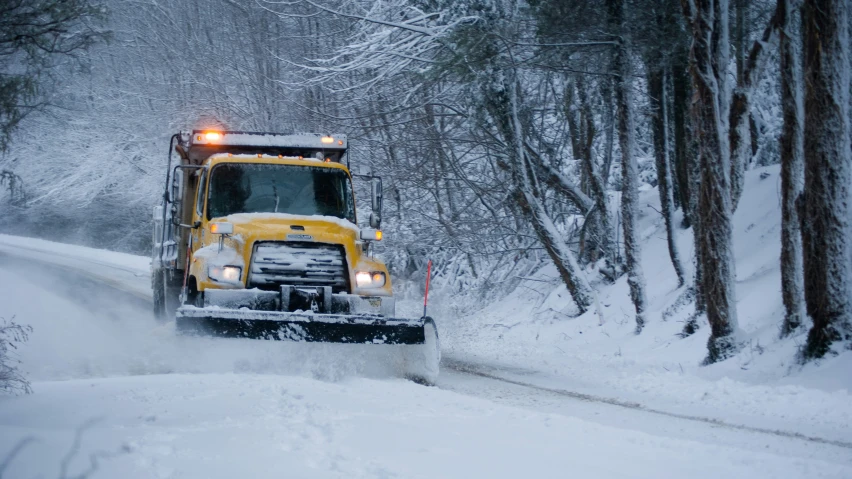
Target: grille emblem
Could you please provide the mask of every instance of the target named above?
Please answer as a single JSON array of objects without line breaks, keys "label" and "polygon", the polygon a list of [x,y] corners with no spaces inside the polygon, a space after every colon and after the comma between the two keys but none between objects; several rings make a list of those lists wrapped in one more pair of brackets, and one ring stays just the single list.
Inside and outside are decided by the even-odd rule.
[{"label": "grille emblem", "polygon": [[314,238],[310,235],[306,234],[288,234],[287,237],[288,240],[301,241],[312,241],[313,239]]}]

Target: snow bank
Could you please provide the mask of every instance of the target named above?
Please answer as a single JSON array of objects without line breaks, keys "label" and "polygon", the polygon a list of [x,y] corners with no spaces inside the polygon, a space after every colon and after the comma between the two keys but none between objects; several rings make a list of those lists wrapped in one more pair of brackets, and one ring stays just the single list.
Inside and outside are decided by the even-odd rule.
[{"label": "snow bank", "polygon": [[4,246],[15,248],[15,254],[21,254],[21,250],[30,251],[34,254],[39,253],[45,255],[45,260],[54,260],[58,257],[63,257],[90,261],[95,264],[103,264],[118,268],[128,269],[137,272],[148,273],[150,266],[150,257],[140,256],[55,242],[38,239],[0,234],[0,249]]},{"label": "snow bank", "polygon": [[[151,298],[150,267],[150,258],[146,257],[42,240],[33,238],[19,237],[0,234],[0,257],[5,254],[15,258],[25,258],[32,261],[30,268],[35,272],[45,264],[63,267],[77,275],[83,275],[108,284],[114,288],[131,293],[143,299]],[[7,311],[0,310],[0,314],[8,314]]]}]

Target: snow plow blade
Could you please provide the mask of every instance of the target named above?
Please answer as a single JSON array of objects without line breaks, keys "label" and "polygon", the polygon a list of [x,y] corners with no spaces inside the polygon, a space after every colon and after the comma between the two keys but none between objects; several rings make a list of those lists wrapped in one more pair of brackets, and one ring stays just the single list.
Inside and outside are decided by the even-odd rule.
[{"label": "snow plow blade", "polygon": [[287,340],[303,342],[359,343],[366,344],[422,344],[426,341],[424,327],[426,320],[422,318],[410,320],[383,317],[374,315],[340,314],[316,314],[296,312],[241,310],[218,308],[197,308],[184,306],[177,310],[176,325],[178,332],[182,334],[221,337],[275,340]]}]

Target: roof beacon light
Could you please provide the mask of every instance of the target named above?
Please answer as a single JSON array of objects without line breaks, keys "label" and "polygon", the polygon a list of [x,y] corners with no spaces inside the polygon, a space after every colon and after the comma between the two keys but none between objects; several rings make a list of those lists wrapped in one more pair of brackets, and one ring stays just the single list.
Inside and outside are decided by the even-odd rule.
[{"label": "roof beacon light", "polygon": [[321,142],[325,144],[330,144],[334,142],[334,138],[330,136],[323,136],[325,137],[321,137]]},{"label": "roof beacon light", "polygon": [[205,139],[209,141],[217,141],[221,139],[222,135],[218,132],[214,132],[210,131],[212,132],[206,132],[205,135]]}]

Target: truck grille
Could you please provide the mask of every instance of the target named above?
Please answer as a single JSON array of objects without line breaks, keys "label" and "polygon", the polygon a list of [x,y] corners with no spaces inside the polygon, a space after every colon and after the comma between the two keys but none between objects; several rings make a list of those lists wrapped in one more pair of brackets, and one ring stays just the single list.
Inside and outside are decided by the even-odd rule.
[{"label": "truck grille", "polygon": [[342,247],[335,245],[316,243],[278,242],[264,242],[255,244],[249,273],[248,286],[268,290],[275,290],[281,285],[306,286],[331,286],[334,292],[347,292],[348,274]]}]

